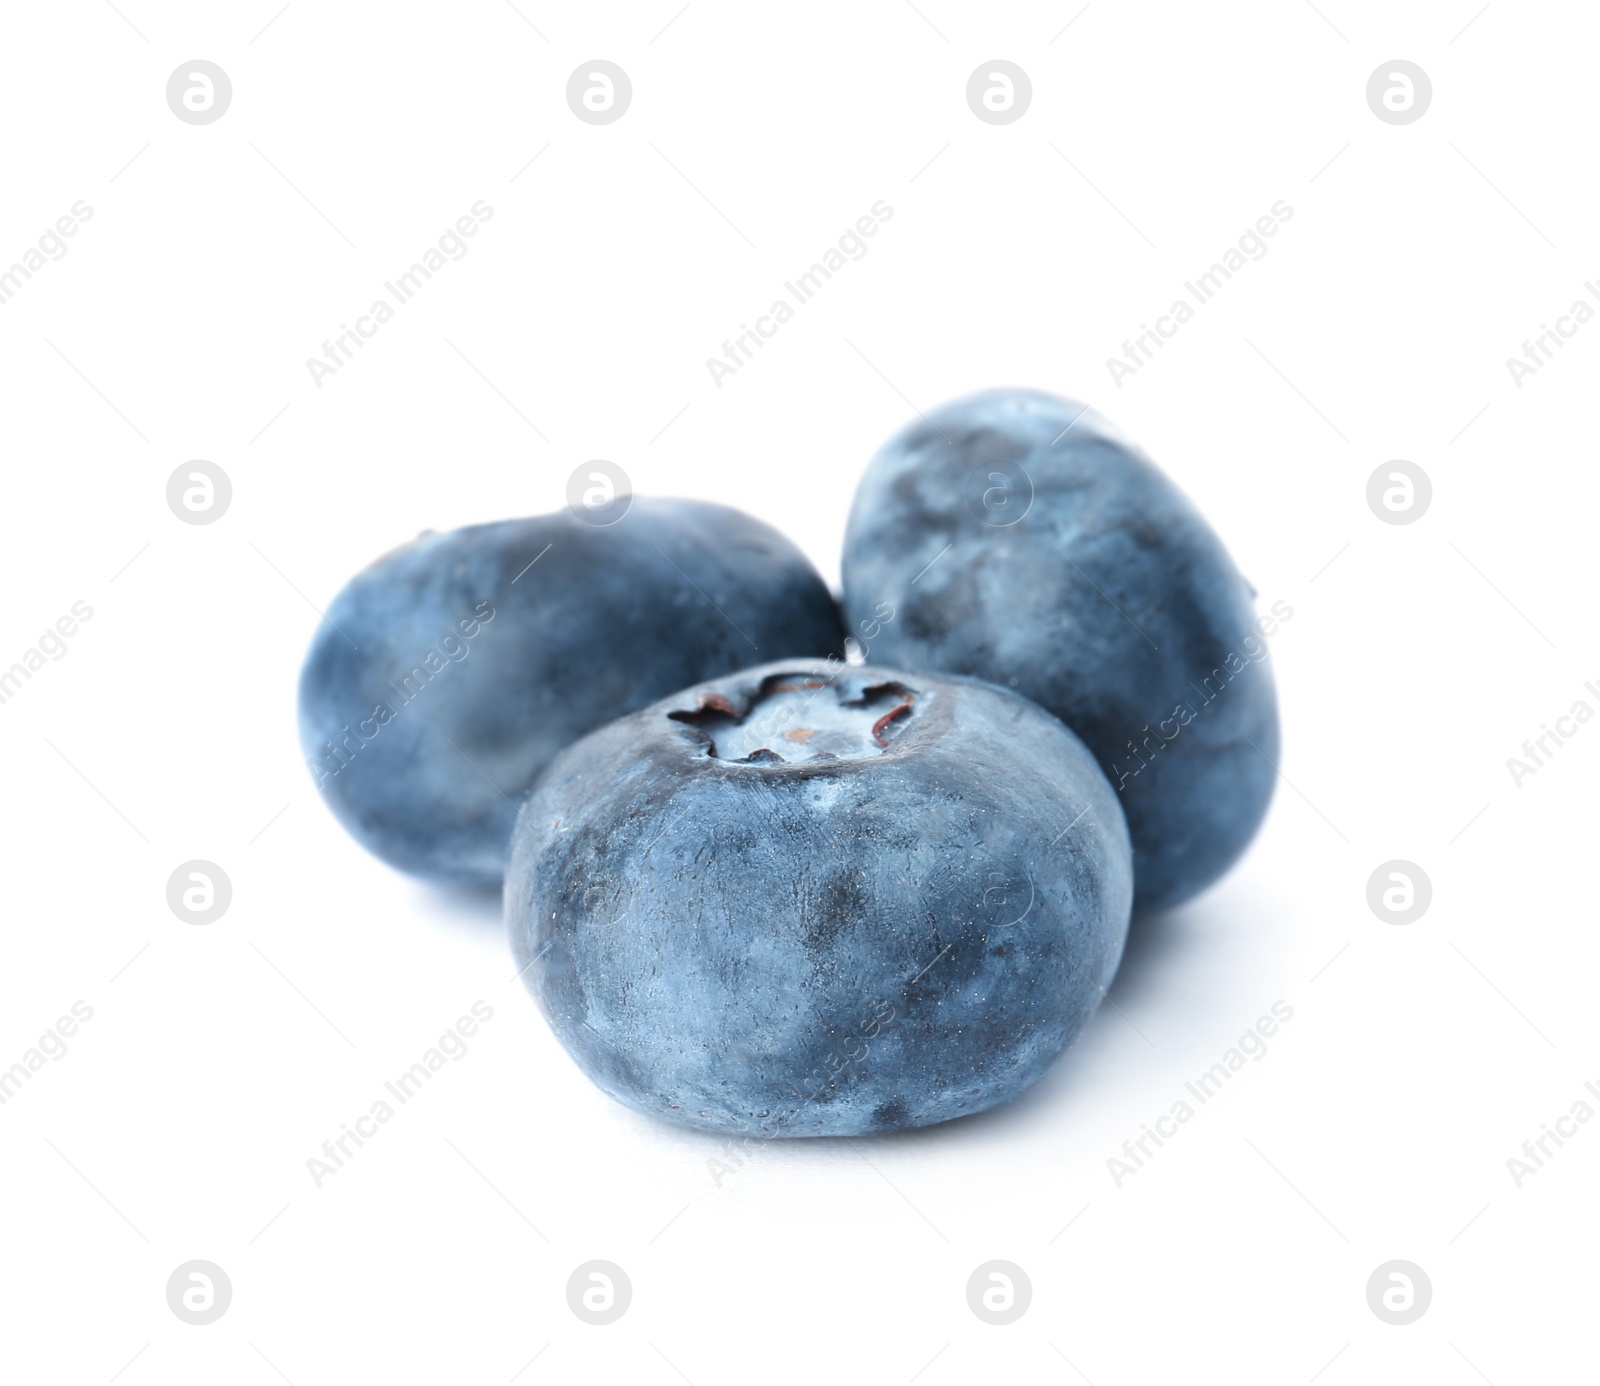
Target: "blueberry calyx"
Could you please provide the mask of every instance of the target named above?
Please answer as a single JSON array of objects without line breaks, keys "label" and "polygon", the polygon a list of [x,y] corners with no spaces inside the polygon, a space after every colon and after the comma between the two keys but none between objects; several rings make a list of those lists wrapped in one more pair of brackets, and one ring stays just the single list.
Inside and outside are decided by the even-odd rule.
[{"label": "blueberry calyx", "polygon": [[783,672],[765,677],[751,694],[701,693],[694,709],[674,709],[666,715],[687,727],[708,758],[739,765],[798,764],[867,759],[885,752],[904,730],[913,715],[918,693],[899,682],[871,683],[856,690],[811,673]]}]

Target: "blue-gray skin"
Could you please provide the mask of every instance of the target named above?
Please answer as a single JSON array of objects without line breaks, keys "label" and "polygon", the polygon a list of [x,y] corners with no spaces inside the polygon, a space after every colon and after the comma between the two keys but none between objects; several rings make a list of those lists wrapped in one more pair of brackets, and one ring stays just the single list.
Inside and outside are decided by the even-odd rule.
[{"label": "blue-gray skin", "polygon": [[600,1089],[634,1109],[678,1124],[753,1137],[848,1136],[927,1125],[983,1110],[1018,1095],[1039,1078],[1091,1017],[1120,960],[1132,902],[1131,851],[1119,802],[1083,744],[1056,719],[1023,697],[979,680],[813,661],[773,663],[688,690],[598,730],[556,759],[515,827],[504,902],[515,958],[559,1040]]},{"label": "blue-gray skin", "polygon": [[1275,690],[1249,588],[1206,520],[1168,478],[1105,421],[1072,401],[1033,391],[996,389],[949,403],[892,438],[870,463],[855,497],[843,554],[844,606],[851,622],[885,603],[894,610],[868,657],[901,667],[983,675],[1014,688],[1062,718],[1092,750],[1122,799],[1134,846],[1137,911],[1159,910],[1185,901],[1221,876],[1247,846],[1265,815],[1276,776],[1280,740]]},{"label": "blue-gray skin", "polygon": [[355,577],[335,599],[314,639],[300,681],[300,733],[304,754],[327,803],[360,843],[397,868],[441,882],[490,887],[500,885],[516,810],[537,776],[558,752],[590,730],[688,684],[781,655],[825,656],[842,648],[838,606],[802,552],[771,527],[728,507],[694,501],[635,498],[621,519],[605,527],[587,525],[568,512],[426,534],[380,559]]}]

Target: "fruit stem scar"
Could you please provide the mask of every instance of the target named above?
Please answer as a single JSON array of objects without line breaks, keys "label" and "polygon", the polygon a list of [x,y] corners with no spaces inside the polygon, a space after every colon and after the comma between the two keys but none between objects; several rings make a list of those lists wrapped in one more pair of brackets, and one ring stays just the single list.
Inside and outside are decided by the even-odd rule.
[{"label": "fruit stem scar", "polygon": [[[770,675],[751,691],[706,689],[698,693],[693,712],[684,707],[667,711],[668,718],[693,728],[707,756],[732,763],[757,764],[848,760],[876,754],[890,748],[889,728],[912,713],[918,694],[896,681],[884,681],[865,687],[836,687],[831,679],[798,672]],[[836,698],[822,696],[833,687]]]}]

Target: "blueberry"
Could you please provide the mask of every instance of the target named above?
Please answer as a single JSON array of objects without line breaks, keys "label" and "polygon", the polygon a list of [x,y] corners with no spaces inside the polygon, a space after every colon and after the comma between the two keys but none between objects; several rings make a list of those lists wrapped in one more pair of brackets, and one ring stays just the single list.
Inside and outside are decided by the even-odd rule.
[{"label": "blueberry", "polygon": [[397,867],[434,880],[491,886],[500,883],[516,808],[539,773],[559,751],[595,727],[695,682],[765,658],[836,653],[843,640],[836,603],[804,556],[774,529],[735,510],[704,502],[635,498],[622,520],[603,528],[583,523],[568,512],[425,535],[378,560],[342,589],[317,632],[299,683],[303,753],[329,806],[363,846]]},{"label": "blueberry", "polygon": [[598,1086],[631,1108],[684,1125],[751,1136],[850,1135],[937,1123],[1009,1100],[1037,1080],[1091,1016],[1121,957],[1132,897],[1131,851],[1119,802],[1085,747],[1056,719],[1019,695],[978,680],[804,660],[766,665],[685,691],[596,731],[555,760],[518,821],[506,883],[506,913],[516,959],[558,1038]]},{"label": "blueberry", "polygon": [[1196,508],[1146,456],[1083,406],[1039,392],[995,389],[948,404],[896,435],[872,460],[860,485],[849,522],[843,559],[844,604],[852,625],[873,619],[882,625],[869,657],[903,667],[982,675],[1014,688],[1059,716],[1083,739],[1120,795],[1133,842],[1137,909],[1162,909],[1189,898],[1219,877],[1241,854],[1263,819],[1274,786],[1279,734],[1275,691],[1248,585]]}]

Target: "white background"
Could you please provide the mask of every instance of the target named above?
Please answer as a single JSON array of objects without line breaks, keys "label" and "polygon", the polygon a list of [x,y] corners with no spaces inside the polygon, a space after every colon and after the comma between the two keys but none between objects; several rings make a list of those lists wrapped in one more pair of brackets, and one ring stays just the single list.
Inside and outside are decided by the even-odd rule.
[{"label": "white background", "polygon": [[[7,866],[0,1065],[13,1063],[77,999],[95,1015],[0,1111],[4,1209],[0,1375],[24,1382],[916,1382],[1536,1382],[1591,1358],[1598,1127],[1586,1125],[1519,1189],[1505,1163],[1598,1082],[1591,724],[1517,788],[1505,761],[1600,678],[1592,621],[1596,325],[1518,389],[1504,363],[1600,276],[1591,150],[1600,17],[1583,4],[1357,3],[1002,5],[559,5],[187,5],[79,0],[7,10],[1,262],[17,258],[79,198],[94,216],[0,311],[6,454],[0,664],[9,665],[79,599],[95,614],[0,711]],[[1176,914],[1136,926],[1113,1003],[1026,1098],[980,1118],[887,1139],[775,1143],[715,1182],[715,1141],[635,1117],[593,1090],[553,1041],[513,974],[495,908],[423,888],[362,853],[323,809],[295,746],[294,682],[322,608],[354,570],[416,531],[555,509],[580,461],[614,459],[641,490],[733,503],[789,531],[833,581],[850,491],[869,453],[917,409],[992,383],[1044,387],[1093,403],[1147,448],[1212,518],[1262,597],[1294,608],[1274,640],[1287,776],[1258,842],[1224,882]],[[478,998],[495,1009],[469,1050],[319,1189],[305,1164]],[[893,219],[741,373],[715,387],[704,362],[879,198]],[[494,218],[350,364],[317,389],[304,363],[479,198]],[[1278,999],[1295,1010],[1268,1049],[1119,1189],[1106,1163]],[[1117,387],[1105,363],[1280,198],[1293,219],[1149,365]],[[580,124],[563,99],[569,72],[598,56],[627,69],[634,103],[612,126]],[[567,1309],[567,1275],[593,1257],[624,1266],[635,1298],[618,1324],[593,1328]],[[963,99],[969,73],[1000,56],[1030,73],[1033,105],[1014,125],[981,124]],[[215,125],[182,124],[164,102],[168,74],[198,56],[228,71],[233,105]],[[1385,125],[1366,106],[1368,74],[1398,56],[1430,73],[1433,105],[1415,125]],[[991,1257],[1022,1265],[1034,1287],[1028,1314],[1000,1329],[968,1311],[966,1278]],[[1426,469],[1435,498],[1415,525],[1380,524],[1364,500],[1368,475],[1395,457]],[[233,505],[214,525],[181,525],[165,504],[167,476],[196,457],[229,473]],[[168,874],[193,857],[222,865],[235,897],[213,926],[180,923],[164,899]],[[1392,857],[1422,865],[1435,895],[1417,924],[1386,925],[1365,904],[1368,875]],[[1383,1324],[1366,1305],[1368,1275],[1395,1257],[1426,1269],[1434,1302],[1412,1326]],[[234,1302],[207,1328],[168,1311],[167,1276],[194,1257],[226,1269]]]}]

